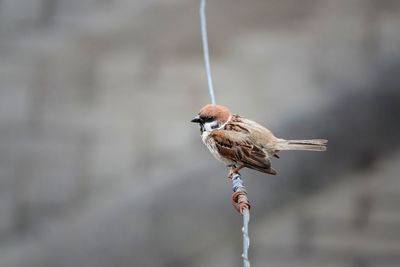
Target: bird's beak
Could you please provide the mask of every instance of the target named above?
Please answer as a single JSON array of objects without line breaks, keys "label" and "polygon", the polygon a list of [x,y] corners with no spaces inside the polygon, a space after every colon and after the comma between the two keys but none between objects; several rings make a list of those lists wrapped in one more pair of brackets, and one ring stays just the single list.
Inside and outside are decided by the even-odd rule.
[{"label": "bird's beak", "polygon": [[201,123],[202,120],[201,119],[199,115],[196,115],[191,121],[191,122],[196,123]]}]

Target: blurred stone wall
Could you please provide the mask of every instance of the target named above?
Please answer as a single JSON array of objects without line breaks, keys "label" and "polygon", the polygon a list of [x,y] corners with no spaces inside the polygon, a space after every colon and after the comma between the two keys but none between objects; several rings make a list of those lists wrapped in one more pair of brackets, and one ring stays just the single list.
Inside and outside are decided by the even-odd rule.
[{"label": "blurred stone wall", "polygon": [[[138,266],[189,266],[190,262],[181,262],[180,250],[204,251],[210,242],[218,242],[239,225],[223,228],[226,221],[239,219],[229,211],[228,198],[231,190],[225,180],[225,169],[213,160],[201,143],[197,128],[188,121],[208,99],[202,57],[196,1],[54,0],[0,0],[0,266],[111,266],[126,266],[135,261]],[[208,20],[212,67],[218,102],[228,105],[236,112],[264,123],[278,135],[289,138],[322,137],[346,139],[327,123],[334,121],[343,99],[350,99],[348,106],[357,103],[358,95],[368,94],[375,100],[375,91],[397,87],[398,81],[384,88],[378,86],[387,75],[399,60],[400,34],[400,5],[398,1],[349,0],[265,1],[222,1],[208,2]],[[277,164],[280,175],[279,180],[250,172],[243,172],[256,178],[249,186],[260,211],[271,206],[264,196],[277,202],[291,197],[302,184],[302,178],[318,174],[319,169],[312,170],[312,162],[316,157],[332,169],[332,161],[340,163],[339,154],[304,156],[305,164],[299,167],[296,154],[284,156]],[[198,228],[195,222],[201,222],[203,226],[189,241],[184,236]],[[295,122],[307,119],[319,129]],[[354,171],[352,163],[344,166],[343,171]],[[151,247],[158,256],[145,253]],[[216,236],[200,236],[206,231]],[[390,96],[398,97],[392,88]],[[300,178],[292,178],[298,172]],[[169,241],[177,245],[171,248]]]}]

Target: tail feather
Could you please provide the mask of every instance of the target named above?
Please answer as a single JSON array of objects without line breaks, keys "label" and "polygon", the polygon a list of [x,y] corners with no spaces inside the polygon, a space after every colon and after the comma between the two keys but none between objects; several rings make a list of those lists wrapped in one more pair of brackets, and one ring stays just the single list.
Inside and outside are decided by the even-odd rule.
[{"label": "tail feather", "polygon": [[279,150],[296,150],[315,151],[325,151],[328,140],[322,139],[299,140],[287,140],[281,139],[278,141],[277,148]]}]

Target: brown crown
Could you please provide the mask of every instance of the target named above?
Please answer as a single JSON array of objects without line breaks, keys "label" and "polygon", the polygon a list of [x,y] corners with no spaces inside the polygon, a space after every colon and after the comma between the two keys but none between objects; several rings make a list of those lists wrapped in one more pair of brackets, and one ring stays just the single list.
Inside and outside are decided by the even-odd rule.
[{"label": "brown crown", "polygon": [[211,116],[216,118],[221,124],[225,123],[229,119],[232,114],[228,108],[224,106],[220,105],[207,104],[207,105],[202,108],[198,114],[200,115],[198,116]]}]

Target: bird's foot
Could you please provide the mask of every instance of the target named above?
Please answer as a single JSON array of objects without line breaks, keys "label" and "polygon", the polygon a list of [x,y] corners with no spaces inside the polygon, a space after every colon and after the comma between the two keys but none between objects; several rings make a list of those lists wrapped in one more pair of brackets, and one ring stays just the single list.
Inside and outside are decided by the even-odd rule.
[{"label": "bird's foot", "polygon": [[229,174],[228,172],[228,176],[227,178],[231,180],[232,180],[234,174],[239,174],[239,170],[240,170],[245,166],[241,166],[237,167],[233,165],[234,166],[227,166],[230,167]]}]

